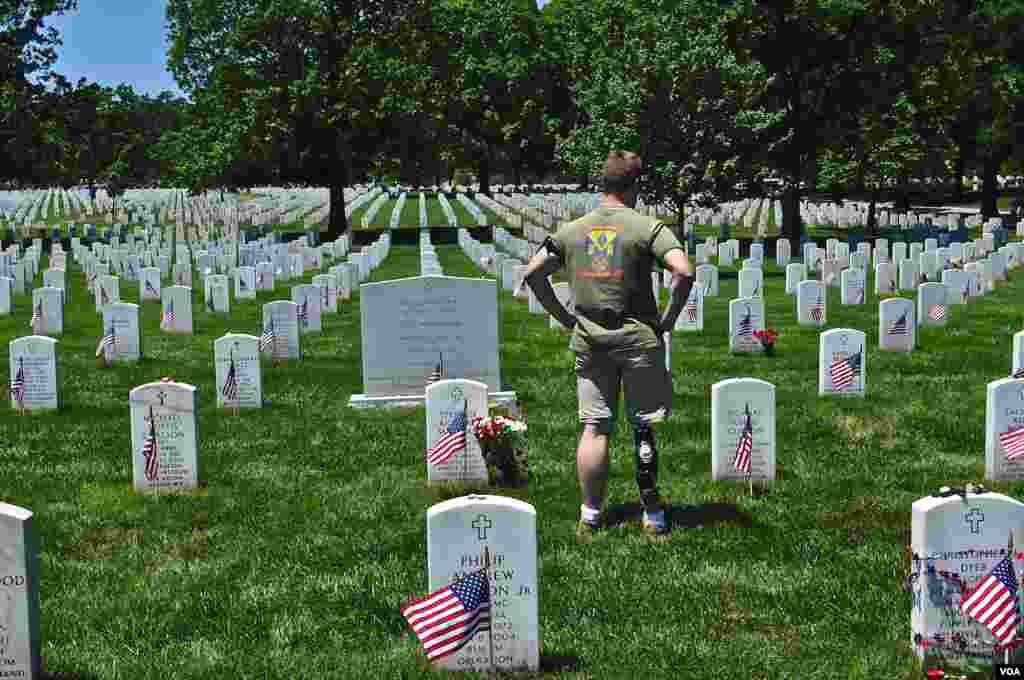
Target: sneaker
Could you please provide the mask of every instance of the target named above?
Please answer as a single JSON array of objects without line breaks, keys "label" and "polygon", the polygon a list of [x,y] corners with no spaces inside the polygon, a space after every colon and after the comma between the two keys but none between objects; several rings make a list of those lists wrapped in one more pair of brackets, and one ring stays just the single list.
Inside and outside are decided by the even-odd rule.
[{"label": "sneaker", "polygon": [[642,528],[645,533],[657,535],[666,535],[669,531],[666,516],[664,510],[655,511],[649,512],[644,509],[642,523]]},{"label": "sneaker", "polygon": [[588,540],[594,536],[602,527],[602,523],[595,523],[587,522],[581,519],[578,523],[576,532],[577,538],[584,540]]}]

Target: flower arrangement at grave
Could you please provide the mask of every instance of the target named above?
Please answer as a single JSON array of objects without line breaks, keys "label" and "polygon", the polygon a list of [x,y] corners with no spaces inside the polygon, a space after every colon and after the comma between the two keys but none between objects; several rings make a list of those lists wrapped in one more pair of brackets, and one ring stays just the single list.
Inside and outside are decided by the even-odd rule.
[{"label": "flower arrangement at grave", "polygon": [[524,422],[500,415],[474,417],[472,421],[472,432],[479,442],[487,465],[494,470],[496,482],[513,485],[526,478],[527,472],[526,453],[524,447],[523,435],[528,429]]},{"label": "flower arrangement at grave", "polygon": [[754,337],[760,342],[764,350],[764,354],[770,356],[774,353],[775,344],[780,334],[775,330],[770,328],[763,330],[758,330],[753,332]]}]

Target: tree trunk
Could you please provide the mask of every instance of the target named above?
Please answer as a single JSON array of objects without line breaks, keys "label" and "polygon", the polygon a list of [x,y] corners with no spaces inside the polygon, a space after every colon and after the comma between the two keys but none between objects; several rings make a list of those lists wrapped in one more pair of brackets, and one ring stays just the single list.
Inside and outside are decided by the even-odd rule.
[{"label": "tree trunk", "polygon": [[1000,216],[997,205],[998,192],[997,175],[999,164],[998,154],[991,147],[985,158],[984,162],[982,182],[982,193],[981,210],[983,218],[987,219]]},{"label": "tree trunk", "polygon": [[782,233],[783,237],[790,240],[792,244],[798,244],[802,230],[801,219],[799,211],[800,193],[799,183],[789,185],[784,189],[782,199],[783,218]]},{"label": "tree trunk", "polygon": [[876,237],[878,233],[878,222],[877,218],[876,205],[878,197],[878,189],[871,192],[871,198],[869,206],[866,229],[866,236],[872,238]]},{"label": "tree trunk", "polygon": [[338,182],[330,185],[330,201],[327,233],[325,239],[331,241],[335,240],[346,233],[348,229],[347,217],[345,213],[344,183]]}]

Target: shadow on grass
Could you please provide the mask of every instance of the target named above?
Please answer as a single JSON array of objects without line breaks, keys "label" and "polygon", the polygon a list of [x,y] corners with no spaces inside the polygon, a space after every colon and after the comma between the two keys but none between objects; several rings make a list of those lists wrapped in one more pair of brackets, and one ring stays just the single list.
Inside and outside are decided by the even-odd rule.
[{"label": "shadow on grass", "polygon": [[62,672],[50,672],[42,671],[39,676],[39,680],[98,680],[98,676],[90,673]]},{"label": "shadow on grass", "polygon": [[[666,517],[671,528],[695,528],[720,524],[733,525],[743,528],[751,528],[757,525],[749,516],[731,503],[706,503],[699,505],[689,505],[675,504],[666,506]],[[612,527],[634,522],[640,523],[642,515],[642,506],[634,501],[618,505],[609,506],[606,515],[607,526]]]}]

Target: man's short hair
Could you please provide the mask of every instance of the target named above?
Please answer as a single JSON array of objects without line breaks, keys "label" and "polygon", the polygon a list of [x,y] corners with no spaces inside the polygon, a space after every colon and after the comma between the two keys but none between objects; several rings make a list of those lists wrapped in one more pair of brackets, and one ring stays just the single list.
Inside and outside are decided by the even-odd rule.
[{"label": "man's short hair", "polygon": [[641,173],[642,162],[640,156],[635,153],[627,151],[615,150],[609,153],[604,165],[602,181],[604,193],[624,194],[634,187]]}]

